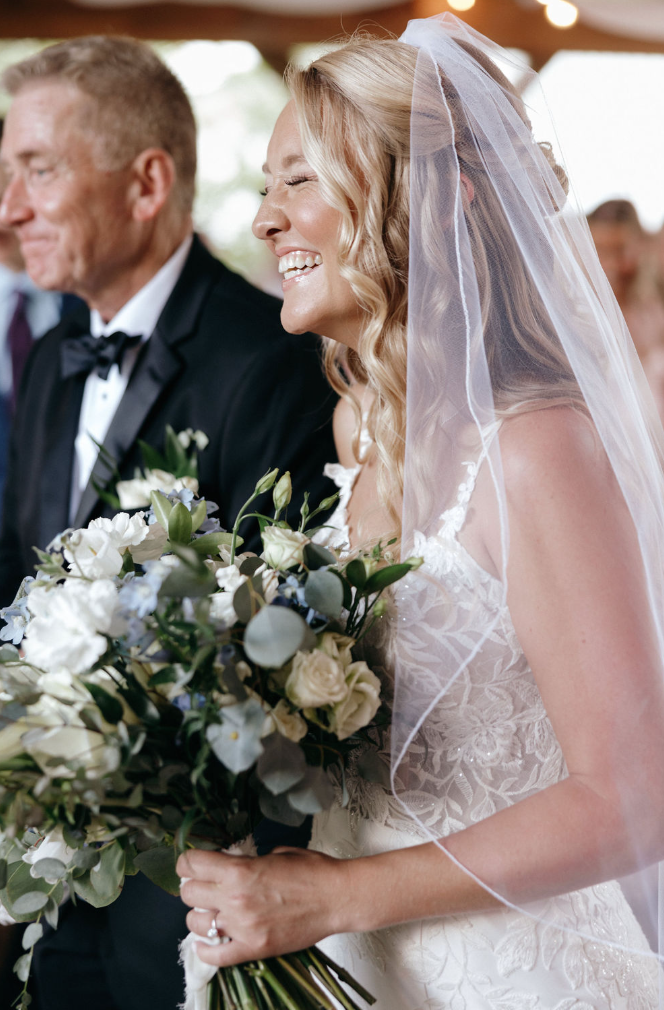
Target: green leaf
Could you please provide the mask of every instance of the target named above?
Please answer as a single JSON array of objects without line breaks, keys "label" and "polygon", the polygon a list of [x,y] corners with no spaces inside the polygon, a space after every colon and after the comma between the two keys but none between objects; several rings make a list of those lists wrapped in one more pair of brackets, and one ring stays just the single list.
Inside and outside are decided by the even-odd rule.
[{"label": "green leaf", "polygon": [[310,570],[314,570],[323,567],[336,564],[337,560],[336,556],[326,548],[313,542],[305,545],[303,552],[304,564]]},{"label": "green leaf", "polygon": [[275,606],[266,606],[249,621],[245,630],[244,649],[250,660],[265,668],[278,668],[285,664],[300,648],[305,640],[309,628],[303,618],[293,610]]},{"label": "green leaf", "polygon": [[344,574],[350,583],[358,589],[364,589],[365,585],[367,581],[365,565],[360,559],[354,559],[348,564],[344,570]]},{"label": "green leaf", "polygon": [[121,702],[102,687],[93,683],[84,682],[87,689],[91,695],[105,720],[109,723],[116,725],[123,718],[123,710]]},{"label": "green leaf", "polygon": [[12,906],[14,912],[18,915],[31,915],[35,914],[45,907],[50,897],[43,891],[34,891],[29,891],[17,897]]},{"label": "green leaf", "polygon": [[[48,903],[43,910],[44,917],[52,929],[57,929],[59,916],[59,906],[52,896],[51,896]],[[75,895],[73,900],[75,904]]]},{"label": "green leaf", "polygon": [[151,688],[165,684],[174,683],[178,682],[178,672],[174,666],[167,666],[150,677],[149,683]]},{"label": "green leaf", "polygon": [[331,619],[337,619],[342,612],[344,594],[342,585],[338,577],[325,569],[320,569],[309,573],[305,584],[304,593],[305,601],[309,607]]},{"label": "green leaf", "polygon": [[0,862],[0,889],[4,889],[7,883],[8,869],[8,865],[6,860],[2,859]]},{"label": "green leaf", "polygon": [[180,599],[186,597],[196,598],[212,594],[217,587],[217,582],[212,572],[201,563],[201,568],[196,570],[183,565],[171,571],[162,585],[159,596]]},{"label": "green leaf", "polygon": [[32,875],[37,878],[42,878],[50,882],[63,879],[67,874],[67,867],[62,861],[54,858],[44,858],[36,861],[32,867]]},{"label": "green leaf", "polygon": [[96,908],[104,907],[112,903],[119,895],[124,877],[124,870],[125,858],[123,849],[117,841],[101,850],[100,862],[98,868],[88,871],[86,875],[73,881],[74,891],[83,899]]},{"label": "green leaf", "polygon": [[150,499],[156,519],[164,529],[168,532],[169,526],[169,518],[173,509],[173,505],[166,496],[159,491],[153,491],[150,495]]},{"label": "green leaf", "polygon": [[230,545],[232,541],[232,534],[222,531],[205,534],[191,541],[190,546],[197,554],[204,555],[214,555],[218,553],[218,548],[223,544]]},{"label": "green leaf", "polygon": [[133,711],[143,720],[150,723],[158,723],[160,719],[159,711],[155,705],[144,691],[140,689],[129,687],[123,687],[119,691]]},{"label": "green leaf", "polygon": [[175,477],[180,477],[186,474],[188,461],[184,448],[181,444],[173,428],[167,424],[165,431],[165,445],[166,469],[172,473]]},{"label": "green leaf", "polygon": [[23,934],[22,939],[22,946],[24,950],[29,950],[43,937],[43,925],[39,922],[35,922],[28,925]]},{"label": "green leaf", "polygon": [[173,507],[168,520],[168,532],[169,540],[173,543],[189,545],[192,533],[192,519],[191,514],[184,504],[178,501]]},{"label": "green leaf", "polygon": [[156,469],[163,470],[167,470],[167,464],[165,459],[160,453],[147,443],[141,440],[137,440],[141,451],[144,468],[152,470]]},{"label": "green leaf", "polygon": [[381,591],[400,580],[412,570],[410,564],[394,564],[378,570],[367,581],[363,588],[365,594],[370,594]]},{"label": "green leaf", "polygon": [[307,769],[306,760],[301,747],[277,731],[262,740],[264,750],[257,762],[256,773],[258,778],[272,794],[277,795],[284,793],[303,779]]},{"label": "green leaf", "polygon": [[249,577],[253,577],[258,569],[265,565],[263,558],[251,556],[246,558],[245,558],[239,568],[240,573]]},{"label": "green leaf", "polygon": [[192,532],[196,532],[207,517],[207,510],[206,501],[202,498],[191,513],[192,523]]},{"label": "green leaf", "polygon": [[147,878],[172,895],[179,895],[180,879],[175,870],[177,854],[172,846],[165,847],[159,846],[140,853],[134,859],[135,864]]}]

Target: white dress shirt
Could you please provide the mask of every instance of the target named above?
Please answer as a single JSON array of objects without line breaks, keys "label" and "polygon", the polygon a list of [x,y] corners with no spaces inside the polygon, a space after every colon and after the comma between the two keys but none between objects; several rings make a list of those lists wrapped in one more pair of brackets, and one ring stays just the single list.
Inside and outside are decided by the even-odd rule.
[{"label": "white dress shirt", "polygon": [[58,293],[43,290],[37,287],[25,272],[15,272],[0,263],[0,397],[8,397],[12,390],[13,380],[11,356],[7,338],[7,331],[16,307],[18,291],[27,294],[26,314],[29,327],[35,339],[39,338],[58,323],[61,313],[62,296]]},{"label": "white dress shirt", "polygon": [[70,501],[70,523],[74,518],[80,500],[89,480],[98,455],[97,445],[103,442],[125,391],[141,345],[149,339],[182,271],[194,237],[190,234],[161,268],[118,312],[107,324],[96,310],[91,311],[90,332],[96,338],[121,331],[131,336],[141,335],[141,344],[128,349],[123,356],[121,369],[115,363],[110,368],[108,378],[104,380],[94,371],[88,376],[85,385],[75,446],[75,453]]}]

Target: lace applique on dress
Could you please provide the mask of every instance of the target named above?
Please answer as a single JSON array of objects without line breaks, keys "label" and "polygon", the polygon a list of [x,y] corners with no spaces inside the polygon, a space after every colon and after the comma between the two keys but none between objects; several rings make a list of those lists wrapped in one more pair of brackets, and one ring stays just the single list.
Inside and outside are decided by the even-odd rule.
[{"label": "lace applique on dress", "polygon": [[[654,1010],[658,1005],[658,964],[646,955],[648,944],[617,882],[611,882],[533,904],[534,918],[509,909],[407,923],[377,932],[330,937],[321,945],[335,961],[342,963],[377,997],[379,1010]],[[408,805],[428,829],[442,837],[476,822],[567,776],[563,755],[505,604],[502,584],[480,566],[459,540],[482,461],[469,461],[454,506],[442,515],[440,528],[434,536],[417,535],[414,551],[424,557],[424,565],[453,597],[461,586],[472,591],[474,604],[464,623],[464,634],[473,635],[493,623],[493,629],[478,658],[459,676],[423,728],[421,747],[437,757],[435,762],[423,761],[420,780],[409,782]],[[347,780],[349,802],[315,818],[312,847],[340,858],[368,855],[429,841],[430,835],[408,815],[390,793],[353,775],[351,767]],[[389,685],[395,660],[392,626],[385,624],[365,645],[367,661]],[[335,524],[348,538],[347,507],[360,468],[326,473],[344,482]],[[587,938],[588,934],[616,942],[645,954],[633,954]],[[379,750],[389,762],[389,744],[382,740]],[[431,607],[439,605],[439,595],[432,594]],[[408,612],[400,610],[408,628]]]}]

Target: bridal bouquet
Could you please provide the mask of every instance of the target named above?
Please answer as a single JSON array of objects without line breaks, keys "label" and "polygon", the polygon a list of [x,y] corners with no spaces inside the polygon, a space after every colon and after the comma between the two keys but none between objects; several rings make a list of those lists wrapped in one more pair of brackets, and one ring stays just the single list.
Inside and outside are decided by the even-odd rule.
[{"label": "bridal bouquet", "polygon": [[[126,876],[140,871],[172,894],[180,892],[175,860],[187,846],[223,850],[249,839],[263,816],[292,826],[333,804],[332,768],[341,782],[350,753],[361,745],[360,772],[370,779],[384,778],[384,768],[366,744],[380,707],[380,682],[364,661],[353,656],[354,646],[384,610],[383,591],[420,563],[387,564],[382,546],[346,562],[313,540],[312,520],[334,503],[331,498],[312,509],[306,499],[295,529],[280,517],[290,501],[290,477],[275,470],[262,477],[228,533],[210,515],[217,507],[196,498],[195,478],[166,481],[167,493],[142,485],[152,504],[147,511],[93,520],[85,530],[66,530],[40,555],[35,577],[25,579],[15,602],[5,610],[0,653],[0,902],[12,920],[28,923],[16,972],[27,985],[33,948],[47,923],[56,928],[61,901],[80,898],[99,908],[117,899]],[[209,985],[188,979],[187,1008],[262,1010],[332,1007],[331,996],[349,1010],[356,1006],[340,979],[371,1002],[371,997],[315,947],[306,952],[218,971]],[[239,526],[252,516],[261,524],[262,556],[240,553]],[[250,511],[256,499],[271,489],[275,511],[271,517]],[[21,1007],[31,1000],[25,987]]]}]

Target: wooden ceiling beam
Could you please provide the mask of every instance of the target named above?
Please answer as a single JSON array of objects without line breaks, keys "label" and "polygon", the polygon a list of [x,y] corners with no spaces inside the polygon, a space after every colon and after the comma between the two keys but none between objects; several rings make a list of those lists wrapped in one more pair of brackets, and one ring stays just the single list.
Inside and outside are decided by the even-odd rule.
[{"label": "wooden ceiling beam", "polygon": [[94,34],[118,34],[153,40],[211,39],[218,40],[238,39],[250,41],[269,54],[285,53],[295,43],[324,41],[363,27],[379,35],[400,34],[413,14],[412,0],[368,12],[331,16],[288,16],[238,7],[166,2],[111,9],[105,9],[80,6],[64,0],[0,0],[0,38],[63,38]]}]

